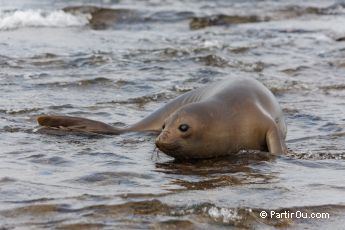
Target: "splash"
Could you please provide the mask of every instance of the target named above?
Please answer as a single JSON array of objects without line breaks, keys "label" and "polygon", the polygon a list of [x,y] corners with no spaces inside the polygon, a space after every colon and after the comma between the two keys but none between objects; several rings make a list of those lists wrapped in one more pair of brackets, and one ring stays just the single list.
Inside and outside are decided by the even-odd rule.
[{"label": "splash", "polygon": [[221,221],[224,223],[230,223],[232,222],[241,220],[241,216],[239,214],[236,209],[222,208],[215,207],[213,206],[207,210],[205,207],[204,212],[208,212],[207,213],[212,219],[216,220]]},{"label": "splash", "polygon": [[49,12],[44,11],[39,9],[37,10],[26,10],[4,11],[0,11],[0,30],[11,30],[20,28],[25,27],[64,27],[83,26],[88,24],[91,16],[87,14],[72,15],[61,10],[57,10]]}]

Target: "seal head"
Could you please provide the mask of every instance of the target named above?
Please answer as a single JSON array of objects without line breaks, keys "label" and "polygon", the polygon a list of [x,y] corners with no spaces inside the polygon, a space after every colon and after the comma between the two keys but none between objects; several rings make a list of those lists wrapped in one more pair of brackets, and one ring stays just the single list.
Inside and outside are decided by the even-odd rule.
[{"label": "seal head", "polygon": [[194,103],[196,104],[184,106],[166,119],[162,128],[162,131],[156,139],[155,143],[158,148],[159,149],[168,155],[178,159],[203,158],[213,157],[217,153],[213,153],[216,149],[212,143],[213,138],[208,135],[213,132],[209,129],[212,129],[213,122],[209,119],[210,115],[200,103]]}]

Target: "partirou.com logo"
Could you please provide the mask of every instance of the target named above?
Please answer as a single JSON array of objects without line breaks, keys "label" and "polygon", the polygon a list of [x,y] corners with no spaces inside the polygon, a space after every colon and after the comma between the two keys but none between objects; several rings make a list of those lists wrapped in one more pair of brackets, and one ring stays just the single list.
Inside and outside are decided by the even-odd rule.
[{"label": "partirou.com logo", "polygon": [[329,213],[323,213],[296,211],[276,211],[270,210],[272,211],[261,211],[259,215],[260,215],[261,218],[267,218],[286,219],[329,219],[330,217]]}]

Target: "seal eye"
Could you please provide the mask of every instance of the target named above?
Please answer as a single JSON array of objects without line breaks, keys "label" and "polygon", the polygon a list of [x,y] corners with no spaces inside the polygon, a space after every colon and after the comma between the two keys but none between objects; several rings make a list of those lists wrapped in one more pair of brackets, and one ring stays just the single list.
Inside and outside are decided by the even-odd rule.
[{"label": "seal eye", "polygon": [[179,126],[179,130],[182,132],[186,132],[189,128],[190,127],[186,124],[182,124]]},{"label": "seal eye", "polygon": [[162,130],[166,129],[165,128],[165,122],[162,127]]}]

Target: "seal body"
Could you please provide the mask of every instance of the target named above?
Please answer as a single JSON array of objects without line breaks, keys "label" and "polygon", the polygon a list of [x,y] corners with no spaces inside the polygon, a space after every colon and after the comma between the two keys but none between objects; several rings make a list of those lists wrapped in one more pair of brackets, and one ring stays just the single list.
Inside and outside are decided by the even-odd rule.
[{"label": "seal body", "polygon": [[275,154],[282,154],[286,152],[285,140],[286,134],[286,126],[281,108],[272,93],[258,81],[251,78],[230,78],[186,93],[171,101],[142,120],[132,125],[122,129],[113,127],[100,122],[82,118],[63,116],[44,116],[38,117],[38,122],[44,126],[107,134],[120,134],[126,132],[150,131],[159,133],[155,142],[157,147],[166,154],[175,158],[185,159],[196,158],[206,158],[217,157],[236,153],[241,150],[255,150],[268,151]]}]

